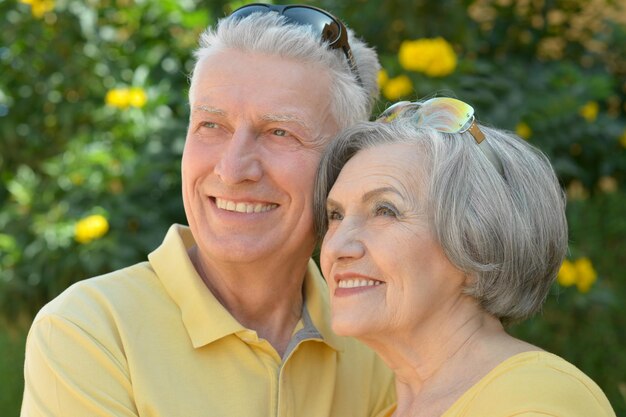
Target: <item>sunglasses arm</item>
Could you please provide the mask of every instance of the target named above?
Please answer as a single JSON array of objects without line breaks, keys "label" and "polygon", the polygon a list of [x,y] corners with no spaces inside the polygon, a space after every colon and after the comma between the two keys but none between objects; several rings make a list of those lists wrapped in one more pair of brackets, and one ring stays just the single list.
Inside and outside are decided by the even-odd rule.
[{"label": "sunglasses arm", "polygon": [[338,25],[340,30],[339,34],[339,38],[333,43],[334,47],[340,47],[344,53],[348,62],[351,71],[354,75],[359,85],[363,88],[363,83],[359,73],[356,61],[349,45],[348,38],[347,30],[344,24],[340,20],[335,19]]},{"label": "sunglasses arm", "polygon": [[354,74],[357,81],[360,86],[363,87],[363,83],[360,76],[354,57],[350,48],[346,46],[345,45],[342,49],[347,59],[352,73]]},{"label": "sunglasses arm", "polygon": [[468,131],[474,138],[479,148],[502,177],[504,177],[504,173],[502,164],[500,160],[496,155],[493,149],[489,143],[485,139],[485,135],[479,128],[474,120],[473,120],[468,130]]},{"label": "sunglasses arm", "polygon": [[483,141],[477,144],[479,148],[502,177],[504,178],[504,173],[502,164],[500,160],[496,155],[493,149],[487,141]]},{"label": "sunglasses arm", "polygon": [[469,128],[467,129],[471,134],[479,145],[482,143],[485,138],[484,134],[483,133],[478,127],[474,119],[472,122]]}]

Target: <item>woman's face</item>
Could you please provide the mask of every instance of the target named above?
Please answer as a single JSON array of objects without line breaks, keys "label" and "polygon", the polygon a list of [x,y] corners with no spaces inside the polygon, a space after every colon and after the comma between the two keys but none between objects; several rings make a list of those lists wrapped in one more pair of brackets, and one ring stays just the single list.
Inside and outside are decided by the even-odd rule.
[{"label": "woman's face", "polygon": [[405,144],[376,146],[359,152],[345,165],[329,194],[327,205],[329,225],[321,250],[321,268],[329,284],[332,312],[332,325],[336,333],[368,339],[386,334],[405,334],[439,317],[443,318],[462,298],[464,274],[451,264],[430,230],[424,197],[426,180],[418,146]]}]

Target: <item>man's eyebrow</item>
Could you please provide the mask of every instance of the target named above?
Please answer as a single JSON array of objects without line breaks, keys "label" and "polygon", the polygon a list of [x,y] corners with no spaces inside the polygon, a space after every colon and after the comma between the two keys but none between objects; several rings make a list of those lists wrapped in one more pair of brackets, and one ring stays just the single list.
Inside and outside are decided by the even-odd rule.
[{"label": "man's eyebrow", "polygon": [[[264,114],[261,118],[262,120],[272,122],[290,122],[295,123],[301,126],[308,131],[311,131],[311,127],[301,118],[295,115],[291,114],[279,114],[270,113]],[[226,116],[227,114],[224,110],[212,106],[204,105],[198,105],[193,107],[193,111],[201,111],[213,114],[222,116]]]},{"label": "man's eyebrow", "polygon": [[194,106],[193,109],[195,111],[201,111],[222,116],[226,116],[226,112],[223,110],[215,107],[204,105],[197,105],[199,106]]},{"label": "man's eyebrow", "polygon": [[301,118],[295,115],[291,114],[277,114],[270,113],[264,114],[261,118],[262,120],[272,122],[290,122],[295,123],[301,126],[308,131],[312,130],[310,126]]}]

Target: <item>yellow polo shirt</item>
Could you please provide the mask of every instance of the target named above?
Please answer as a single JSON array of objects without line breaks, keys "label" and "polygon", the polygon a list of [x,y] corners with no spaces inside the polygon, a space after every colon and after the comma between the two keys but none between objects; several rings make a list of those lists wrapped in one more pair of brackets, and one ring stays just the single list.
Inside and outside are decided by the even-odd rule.
[{"label": "yellow polo shirt", "polygon": [[[502,362],[462,395],[441,417],[616,417],[607,398],[597,384],[572,364],[553,354],[543,351],[531,351],[515,355]],[[383,415],[391,417],[396,407],[392,407]]]},{"label": "yellow polo shirt", "polygon": [[314,263],[310,262],[305,281],[305,303],[302,317],[284,357],[280,358],[271,345],[237,322],[204,285],[187,256],[187,249],[195,243],[188,227],[173,225],[161,246],[149,255],[149,261],[75,284],[41,310],[35,319],[27,339],[25,370],[25,389],[21,413],[22,417],[55,416],[79,417],[96,416],[193,417],[221,416],[228,417],[279,416],[310,417],[335,416],[376,416],[395,401],[392,373],[371,351],[353,339],[338,337],[330,331],[327,287]]}]

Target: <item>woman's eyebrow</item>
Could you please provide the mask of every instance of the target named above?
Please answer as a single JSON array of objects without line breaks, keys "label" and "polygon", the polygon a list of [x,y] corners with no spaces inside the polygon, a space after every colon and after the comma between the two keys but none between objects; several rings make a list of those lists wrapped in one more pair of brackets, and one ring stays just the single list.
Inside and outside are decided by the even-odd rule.
[{"label": "woman's eyebrow", "polygon": [[341,204],[331,198],[327,198],[326,203],[326,207],[329,208],[340,208],[341,206]]},{"label": "woman's eyebrow", "polygon": [[367,202],[375,199],[381,195],[391,193],[398,195],[400,197],[404,197],[396,188],[389,186],[381,187],[369,191],[364,194],[362,198],[362,202]]},{"label": "woman's eyebrow", "polygon": [[[403,198],[403,196],[396,188],[389,186],[384,187],[380,187],[369,191],[365,193],[362,197],[362,202],[366,203],[373,200],[377,199],[381,195],[392,193],[398,196]],[[343,204],[329,197],[326,200],[326,208],[341,208]]]}]

